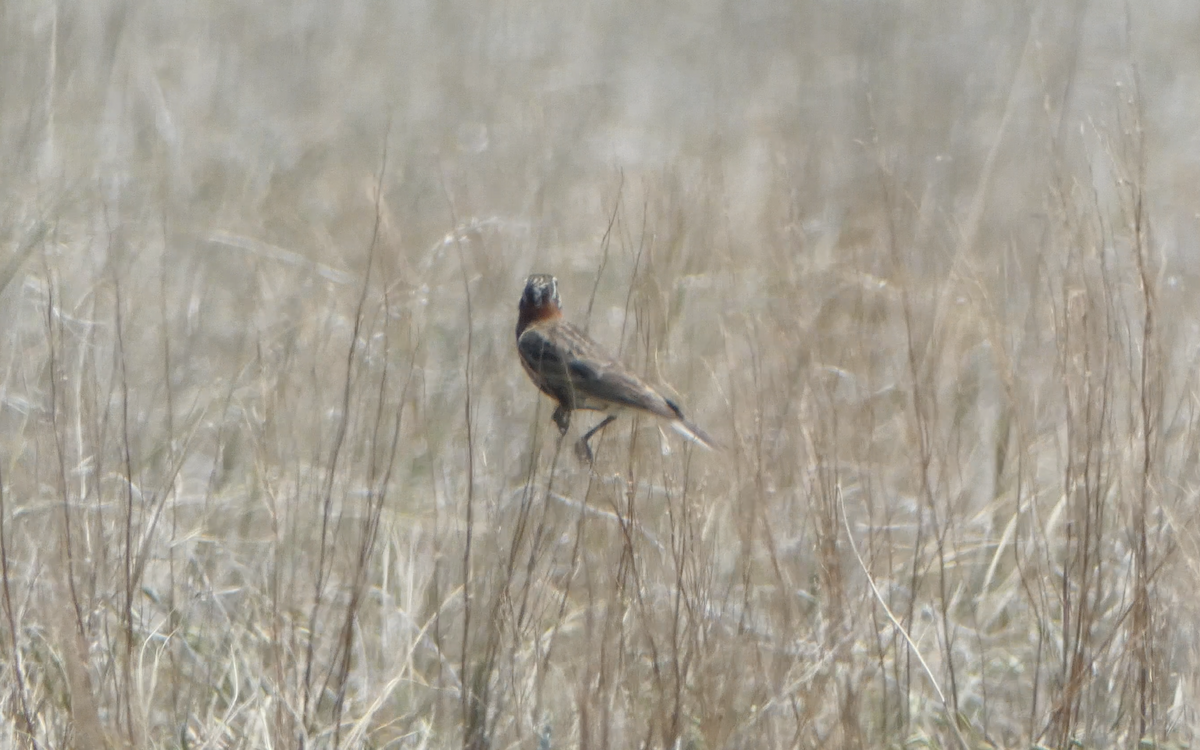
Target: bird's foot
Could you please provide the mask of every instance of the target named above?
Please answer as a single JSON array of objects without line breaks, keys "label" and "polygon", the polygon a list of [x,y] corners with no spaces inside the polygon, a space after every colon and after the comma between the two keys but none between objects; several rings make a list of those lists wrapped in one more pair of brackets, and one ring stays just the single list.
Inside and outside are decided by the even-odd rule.
[{"label": "bird's foot", "polygon": [[610,414],[602,421],[582,436],[576,445],[575,450],[581,461],[585,460],[590,464],[594,464],[594,457],[589,444],[590,439],[603,428],[615,420],[615,416]]},{"label": "bird's foot", "polygon": [[561,435],[565,435],[568,430],[570,422],[570,412],[560,405],[555,410],[552,416],[553,420],[557,426]]},{"label": "bird's foot", "polygon": [[586,438],[582,438],[576,442],[574,447],[576,456],[580,462],[586,463],[590,465],[594,465],[594,455]]}]

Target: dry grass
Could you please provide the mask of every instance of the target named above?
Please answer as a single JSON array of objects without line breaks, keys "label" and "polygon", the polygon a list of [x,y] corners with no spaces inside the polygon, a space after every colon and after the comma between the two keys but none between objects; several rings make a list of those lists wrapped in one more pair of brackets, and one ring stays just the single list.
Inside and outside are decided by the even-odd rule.
[{"label": "dry grass", "polygon": [[[1197,494],[1200,483],[1195,185],[1196,15],[1189,5],[1099,3],[1017,10],[999,4],[699,3],[693,6],[516,4],[57,4],[25,0],[0,11],[0,454],[0,745],[15,747],[793,748],[1190,747],[1200,731]],[[594,472],[577,463],[515,359],[512,333],[522,278],[533,270],[558,274],[568,314],[679,400],[726,448],[705,453],[646,420],[623,420],[602,433]]]}]

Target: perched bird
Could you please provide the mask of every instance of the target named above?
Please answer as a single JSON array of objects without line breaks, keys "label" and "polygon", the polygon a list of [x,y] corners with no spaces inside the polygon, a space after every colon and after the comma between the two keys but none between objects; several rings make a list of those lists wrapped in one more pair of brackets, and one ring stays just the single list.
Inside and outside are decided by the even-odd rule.
[{"label": "perched bird", "polygon": [[622,364],[603,351],[599,345],[578,328],[563,318],[556,277],[546,274],[535,274],[528,277],[519,305],[519,315],[516,330],[517,348],[524,368],[536,386],[559,403],[552,416],[562,435],[569,427],[571,412],[578,409],[601,411],[606,414],[604,419],[580,438],[575,449],[580,458],[592,463],[593,456],[588,442],[593,435],[616,419],[616,414],[625,409],[639,410],[669,420],[672,427],[686,437],[712,449],[716,444],[703,430],[686,419],[678,405],[648,385]]}]

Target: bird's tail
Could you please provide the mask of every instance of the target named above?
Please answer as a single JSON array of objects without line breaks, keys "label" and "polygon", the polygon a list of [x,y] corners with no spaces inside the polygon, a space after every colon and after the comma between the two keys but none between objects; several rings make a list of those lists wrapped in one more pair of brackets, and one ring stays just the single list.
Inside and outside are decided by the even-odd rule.
[{"label": "bird's tail", "polygon": [[[678,433],[690,441],[700,444],[711,450],[717,450],[722,447],[701,428],[688,420],[684,415],[680,407],[673,400],[664,397],[664,401],[673,413],[673,417],[670,422],[672,428]],[[666,413],[662,416],[671,416]]]},{"label": "bird's tail", "polygon": [[714,439],[698,426],[681,417],[670,422],[671,427],[678,433],[687,439],[693,442],[701,445],[711,450],[716,450],[721,447]]}]

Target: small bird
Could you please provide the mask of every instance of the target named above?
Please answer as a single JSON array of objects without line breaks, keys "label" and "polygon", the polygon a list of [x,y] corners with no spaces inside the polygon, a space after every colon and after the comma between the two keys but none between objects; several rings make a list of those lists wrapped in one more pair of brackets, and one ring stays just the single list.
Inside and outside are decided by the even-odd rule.
[{"label": "small bird", "polygon": [[536,386],[559,403],[552,416],[562,435],[568,431],[571,412],[578,409],[601,411],[606,414],[604,419],[580,438],[575,449],[582,460],[592,463],[593,455],[589,445],[590,438],[617,418],[616,414],[625,409],[639,410],[669,420],[672,427],[686,437],[713,449],[716,444],[703,430],[686,419],[678,405],[648,385],[622,364],[604,352],[598,344],[578,328],[563,318],[555,277],[548,274],[535,274],[528,277],[519,305],[519,315],[516,330],[517,348],[524,368]]}]

